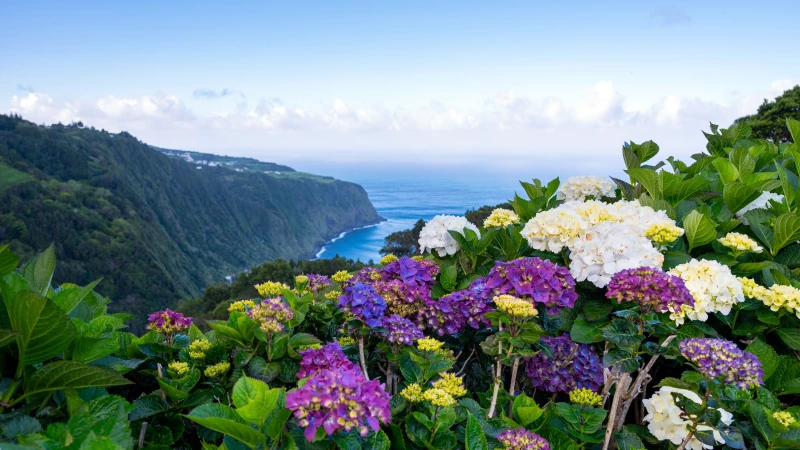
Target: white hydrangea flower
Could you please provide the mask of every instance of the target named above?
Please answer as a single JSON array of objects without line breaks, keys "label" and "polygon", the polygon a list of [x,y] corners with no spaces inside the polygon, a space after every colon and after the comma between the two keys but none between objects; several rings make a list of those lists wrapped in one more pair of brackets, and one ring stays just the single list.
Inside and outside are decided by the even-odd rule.
[{"label": "white hydrangea flower", "polygon": [[[676,405],[675,396],[679,394],[696,403],[702,403],[701,397],[692,391],[665,386],[661,388],[648,399],[642,401],[648,414],[642,419],[648,423],[648,429],[658,440],[667,440],[676,445],[680,445],[687,435],[692,423],[687,417],[682,416],[682,409]],[[711,431],[716,442],[721,444],[725,442],[720,432],[710,426],[702,424],[697,427],[697,431]],[[695,450],[711,449],[713,446],[703,444],[699,439],[693,437],[685,448]],[[733,421],[733,415],[723,409],[719,409],[722,423],[726,425],[731,425]]]},{"label": "white hydrangea flower", "polygon": [[741,282],[733,275],[728,267],[716,261],[710,260],[698,260],[694,259],[687,263],[681,264],[669,271],[670,274],[678,276],[682,279],[695,300],[694,308],[684,305],[681,311],[671,315],[671,319],[682,325],[686,317],[691,320],[707,321],[709,313],[719,312],[726,315],[730,312],[733,305],[744,301],[744,295]]},{"label": "white hydrangea flower", "polygon": [[583,201],[586,197],[591,196],[596,199],[603,197],[613,197],[615,194],[615,187],[608,179],[595,176],[578,176],[568,178],[565,182],[561,184],[557,192],[557,200],[572,200]]},{"label": "white hydrangea flower", "polygon": [[570,272],[577,281],[587,280],[599,287],[605,287],[610,281],[613,275],[622,270],[645,266],[660,268],[664,261],[663,255],[645,238],[634,228],[624,223],[602,222],[572,241],[570,248]]},{"label": "white hydrangea flower", "polygon": [[465,217],[448,215],[437,215],[423,227],[420,233],[419,244],[421,254],[427,250],[436,251],[440,257],[455,254],[460,248],[458,242],[449,234],[448,230],[456,231],[463,234],[465,229],[470,229],[480,236],[480,232],[476,226],[468,221]]},{"label": "white hydrangea flower", "polygon": [[746,225],[750,224],[744,216],[746,212],[756,209],[765,209],[769,207],[769,201],[773,200],[777,202],[782,202],[785,196],[769,192],[764,192],[752,202],[741,209],[735,214],[736,218]]},{"label": "white hydrangea flower", "polygon": [[660,225],[676,227],[676,222],[670,218],[665,211],[659,210],[655,210],[648,206],[643,206],[636,200],[632,201],[620,201],[611,205],[617,210],[615,212],[618,217],[618,221],[625,223],[640,231],[644,237],[646,231],[654,225]]},{"label": "white hydrangea flower", "polygon": [[546,250],[557,253],[565,247],[570,245],[572,241],[590,228],[588,222],[571,207],[562,205],[553,209],[540,212],[527,222],[521,233],[527,240],[531,248],[538,250]]}]

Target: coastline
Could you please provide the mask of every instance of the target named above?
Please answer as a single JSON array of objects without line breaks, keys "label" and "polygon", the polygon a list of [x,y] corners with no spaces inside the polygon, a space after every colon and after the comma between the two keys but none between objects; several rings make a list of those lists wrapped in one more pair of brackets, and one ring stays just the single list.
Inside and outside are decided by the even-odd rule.
[{"label": "coastline", "polygon": [[377,222],[367,225],[348,229],[342,232],[336,237],[332,239],[327,241],[322,245],[315,250],[314,255],[310,260],[319,260],[321,255],[324,253],[328,245],[341,239],[351,232],[376,226],[383,222],[387,221],[388,219],[381,217],[381,219]]}]

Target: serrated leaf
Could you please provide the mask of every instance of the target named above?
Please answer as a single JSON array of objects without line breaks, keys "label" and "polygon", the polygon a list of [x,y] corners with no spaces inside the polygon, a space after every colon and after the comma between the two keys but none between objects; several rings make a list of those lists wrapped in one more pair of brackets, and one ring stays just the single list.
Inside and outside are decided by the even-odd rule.
[{"label": "serrated leaf", "polygon": [[488,450],[488,444],[483,430],[479,422],[473,415],[468,413],[468,416],[466,426],[464,444],[466,450]]},{"label": "serrated leaf", "polygon": [[21,361],[25,365],[40,363],[62,353],[72,342],[75,336],[75,327],[64,312],[57,306],[49,300],[31,291],[24,291],[18,293],[6,302],[11,328],[20,333],[17,338],[17,344]]},{"label": "serrated leaf", "polygon": [[603,334],[601,329],[610,323],[606,320],[592,322],[588,322],[582,313],[574,322],[570,334],[572,340],[579,343],[588,344],[604,341]]},{"label": "serrated leaf", "polygon": [[643,185],[652,198],[656,200],[663,199],[661,182],[661,178],[656,171],[648,168],[636,168],[627,170],[626,171],[632,179]]},{"label": "serrated leaf", "polygon": [[271,389],[262,381],[242,376],[234,386],[232,397],[238,413],[244,420],[260,427],[275,407],[280,393],[280,389]]},{"label": "serrated leaf", "polygon": [[689,252],[693,249],[709,243],[716,239],[716,229],[713,221],[697,210],[694,210],[685,217],[684,216],[683,226],[689,246]]},{"label": "serrated leaf", "polygon": [[126,385],[132,383],[114,371],[75,361],[56,361],[44,366],[32,375],[25,384],[25,396],[30,396],[41,393],[71,388],[78,389],[90,387],[105,387]]},{"label": "serrated leaf", "polygon": [[755,355],[759,360],[761,362],[764,373],[764,380],[769,379],[777,368],[778,362],[778,356],[774,349],[767,343],[760,339],[757,339],[751,343],[745,350]]},{"label": "serrated leaf", "polygon": [[736,213],[737,212],[755,200],[760,196],[761,192],[740,182],[731,182],[725,184],[723,188],[723,201],[732,213]]},{"label": "serrated leaf", "polygon": [[771,249],[773,256],[781,249],[789,244],[800,240],[800,215],[793,213],[784,213],[776,218],[774,227],[773,228],[774,232],[773,243]]},{"label": "serrated leaf", "polygon": [[10,249],[8,245],[0,245],[0,278],[13,272],[19,263],[19,259]]},{"label": "serrated leaf", "polygon": [[781,339],[786,345],[794,350],[800,351],[800,329],[796,328],[783,328],[776,331]]},{"label": "serrated leaf", "polygon": [[725,158],[719,157],[714,160],[712,164],[715,168],[719,174],[721,181],[725,184],[732,182],[737,180],[739,176],[739,172],[732,162]]},{"label": "serrated leaf", "polygon": [[241,442],[254,450],[260,443],[264,441],[264,436],[249,425],[231,408],[221,404],[206,404],[198,407],[191,411],[186,417],[195,422],[205,427],[226,435]]},{"label": "serrated leaf", "polygon": [[786,118],[786,125],[789,130],[792,137],[793,142],[796,144],[800,143],[800,121],[790,118]]}]

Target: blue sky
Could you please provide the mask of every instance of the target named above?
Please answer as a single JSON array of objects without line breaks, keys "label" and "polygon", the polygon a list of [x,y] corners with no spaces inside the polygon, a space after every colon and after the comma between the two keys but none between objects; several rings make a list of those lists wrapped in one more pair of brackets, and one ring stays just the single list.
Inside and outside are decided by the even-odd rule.
[{"label": "blue sky", "polygon": [[737,2],[719,2],[317,2],[149,2],[15,2],[5,5],[0,16],[0,111],[13,111],[39,123],[77,120],[114,131],[127,130],[153,145],[256,156],[323,172],[326,166],[392,162],[410,165],[472,164],[489,159],[497,171],[532,164],[557,167],[564,157],[576,157],[575,171],[616,163],[622,141],[656,139],[667,154],[688,155],[703,147],[701,131],[710,120],[724,125],[800,81],[800,63],[792,42],[800,5],[794,1]]}]

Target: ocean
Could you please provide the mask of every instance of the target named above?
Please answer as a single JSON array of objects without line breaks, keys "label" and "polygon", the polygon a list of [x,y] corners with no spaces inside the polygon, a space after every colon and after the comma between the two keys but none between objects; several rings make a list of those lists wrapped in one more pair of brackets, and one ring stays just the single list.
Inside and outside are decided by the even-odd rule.
[{"label": "ocean", "polygon": [[394,179],[381,179],[369,178],[361,180],[356,176],[348,180],[362,185],[379,214],[387,220],[378,224],[345,232],[324,245],[317,253],[317,258],[331,258],[337,255],[347,258],[366,262],[370,260],[377,261],[381,256],[379,252],[384,243],[384,238],[393,232],[411,228],[418,219],[429,220],[433,217],[440,214],[463,215],[466,210],[503,203],[513,198],[515,191],[521,193],[522,189],[517,181],[512,179],[493,179],[482,177],[447,179],[436,177],[429,177]]}]

